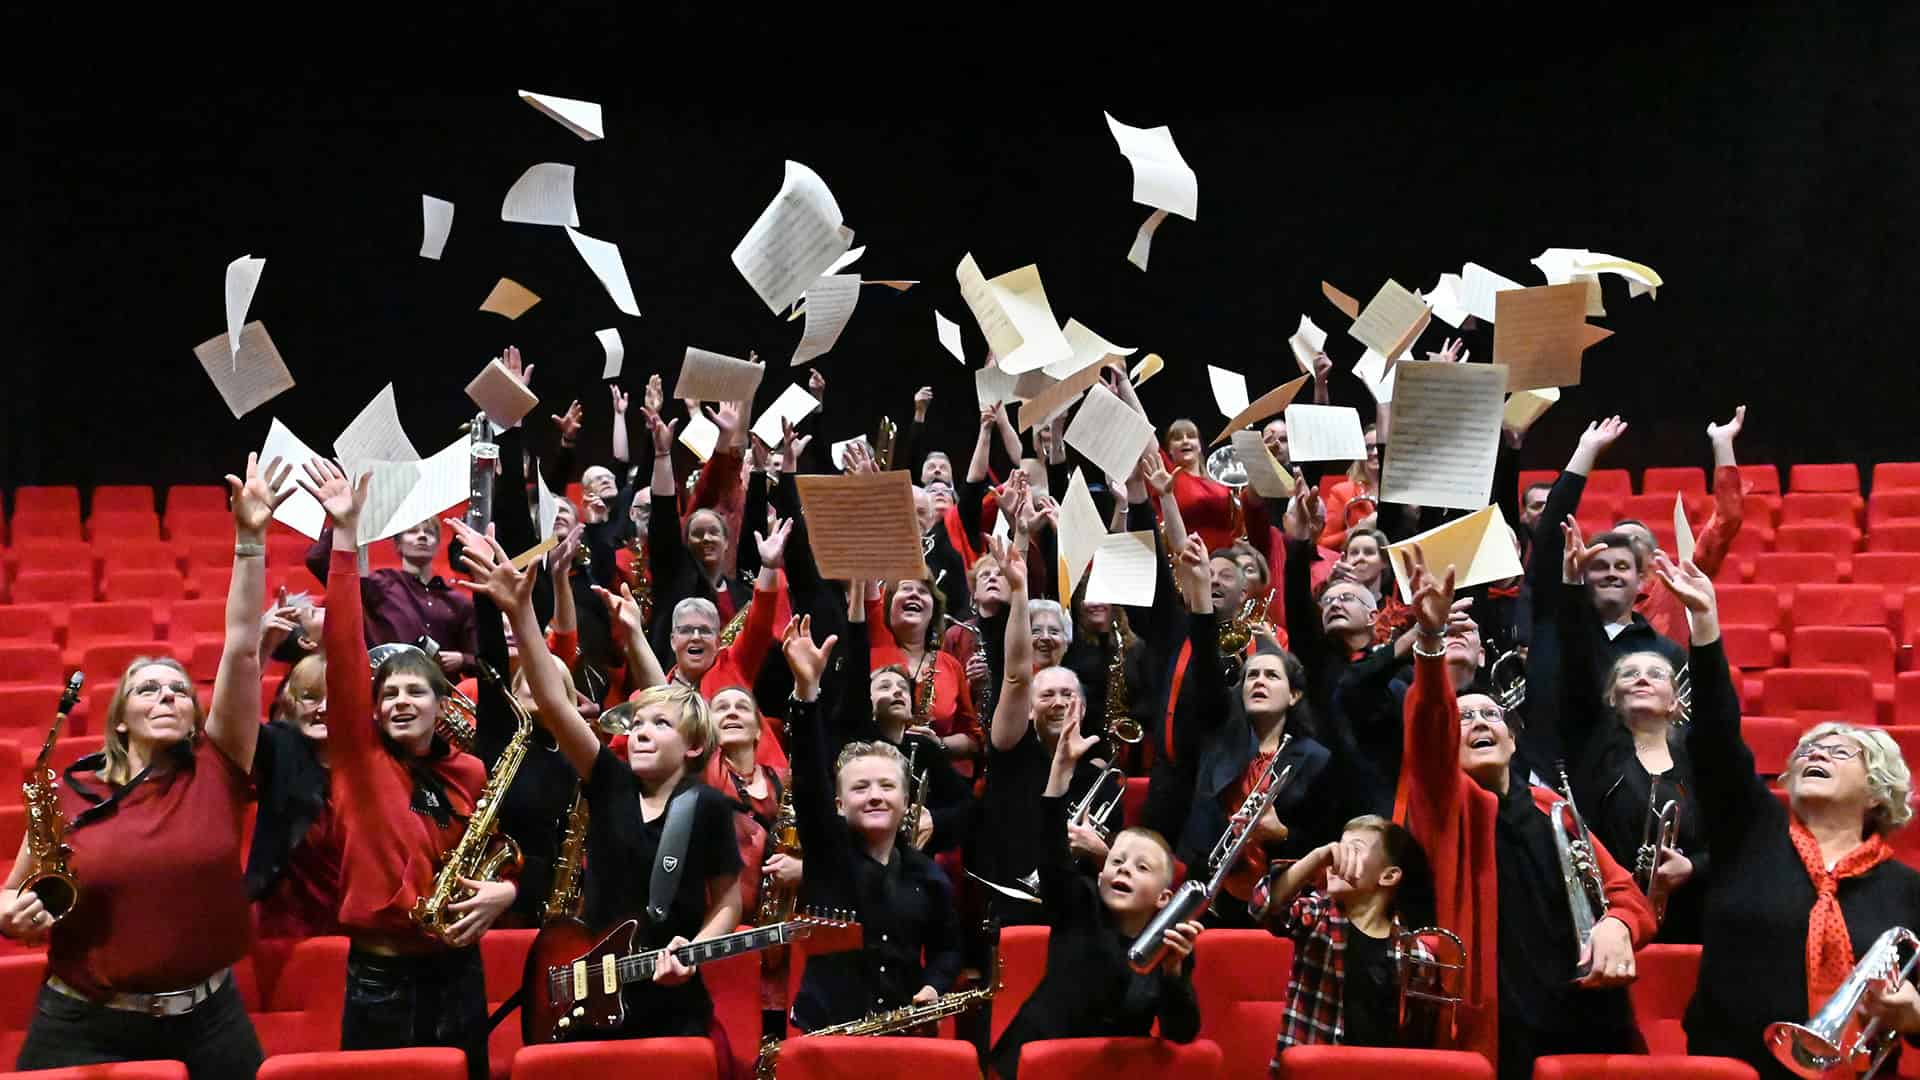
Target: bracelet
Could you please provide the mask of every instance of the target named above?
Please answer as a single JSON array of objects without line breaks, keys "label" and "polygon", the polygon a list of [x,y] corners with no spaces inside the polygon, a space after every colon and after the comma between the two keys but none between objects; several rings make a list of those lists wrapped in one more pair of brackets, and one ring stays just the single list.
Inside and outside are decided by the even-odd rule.
[{"label": "bracelet", "polygon": [[[1412,653],[1418,658],[1433,659],[1444,659],[1446,653],[1444,639],[1444,635],[1431,635],[1423,628],[1416,631],[1416,636],[1411,649]],[[1440,641],[1440,647],[1432,651],[1424,651],[1421,647],[1421,640],[1431,636]]]},{"label": "bracelet", "polygon": [[266,547],[263,543],[253,542],[244,542],[236,541],[234,549],[235,556],[243,558],[252,557],[263,557],[266,553]]}]

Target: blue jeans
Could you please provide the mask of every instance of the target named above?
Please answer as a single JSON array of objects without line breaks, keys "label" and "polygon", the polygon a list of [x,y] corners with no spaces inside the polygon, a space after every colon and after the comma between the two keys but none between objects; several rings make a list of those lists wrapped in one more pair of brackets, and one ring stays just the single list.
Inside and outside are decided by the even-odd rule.
[{"label": "blue jeans", "polygon": [[445,1046],[466,1051],[471,1080],[486,1080],[488,1073],[488,1012],[482,960],[477,946],[464,949],[403,958],[353,951],[348,958],[341,1049],[346,1050],[387,1049],[422,1046]]},{"label": "blue jeans", "polygon": [[111,1009],[42,987],[16,1068],[29,1070],[136,1060],[169,1059],[184,1062],[194,1080],[225,1080],[254,1077],[264,1054],[231,977],[221,988],[190,1013],[174,1017],[158,1017]]}]

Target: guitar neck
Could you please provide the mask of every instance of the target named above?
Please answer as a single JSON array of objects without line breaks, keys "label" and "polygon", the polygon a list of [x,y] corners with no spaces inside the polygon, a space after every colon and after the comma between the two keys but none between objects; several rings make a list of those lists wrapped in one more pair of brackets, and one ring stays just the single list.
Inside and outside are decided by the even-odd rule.
[{"label": "guitar neck", "polygon": [[[783,922],[769,926],[740,931],[687,944],[671,951],[683,964],[694,965],[786,944],[791,940],[796,923]],[[650,980],[661,959],[669,950],[659,949],[620,957],[617,962],[618,977],[621,985]]]}]

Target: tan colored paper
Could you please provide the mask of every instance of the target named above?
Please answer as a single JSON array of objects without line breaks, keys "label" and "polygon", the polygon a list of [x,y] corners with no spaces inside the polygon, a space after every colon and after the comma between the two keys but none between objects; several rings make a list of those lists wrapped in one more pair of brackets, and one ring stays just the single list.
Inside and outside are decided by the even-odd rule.
[{"label": "tan colored paper", "polygon": [[956,268],[956,279],[963,297],[1002,368],[1012,374],[1041,369],[1070,357],[1072,350],[1050,308],[1037,265],[1031,264],[986,280],[970,253],[966,254]]},{"label": "tan colored paper", "polygon": [[511,559],[511,564],[515,570],[522,571],[557,545],[560,539],[550,534],[542,541]]},{"label": "tan colored paper", "polygon": [[1426,327],[1431,317],[1431,309],[1416,296],[1390,278],[1361,312],[1349,330],[1350,336],[1378,352],[1391,361],[1399,358]]},{"label": "tan colored paper", "polygon": [[688,347],[672,396],[678,400],[711,402],[750,401],[761,381],[765,370],[763,364],[731,357],[701,349]]},{"label": "tan colored paper", "polygon": [[1333,305],[1350,319],[1354,319],[1358,317],[1360,310],[1358,301],[1323,280],[1321,286],[1323,294]]},{"label": "tan colored paper", "polygon": [[1152,240],[1157,229],[1167,216],[1168,210],[1156,210],[1148,216],[1140,227],[1126,257],[1128,261],[1143,272],[1147,270]]},{"label": "tan colored paper", "polygon": [[1560,398],[1559,388],[1547,387],[1514,392],[1509,397],[1503,414],[1503,426],[1524,433]]},{"label": "tan colored paper", "polygon": [[807,525],[810,545],[822,576],[833,580],[894,581],[926,577],[927,571],[908,472],[901,471],[834,476],[804,475],[795,478]]},{"label": "tan colored paper", "polygon": [[1493,294],[1495,303],[1494,363],[1509,365],[1509,390],[1513,392],[1535,388],[1579,385],[1581,378],[1581,357],[1586,337],[1585,326],[1586,286],[1583,282],[1499,291]]},{"label": "tan colored paper", "polygon": [[519,423],[538,403],[538,397],[520,380],[510,373],[500,359],[495,358],[466,386],[467,396],[486,413],[489,419],[498,427],[509,428]]},{"label": "tan colored paper", "polygon": [[684,426],[677,440],[703,462],[710,460],[720,436],[719,428],[703,414],[695,413]]},{"label": "tan colored paper", "polygon": [[1107,529],[1091,496],[1083,471],[1075,469],[1065,497],[1061,500],[1057,533],[1059,555],[1066,571],[1068,596],[1078,589],[1080,579],[1088,568],[1096,550],[1107,535]]},{"label": "tan colored paper", "polygon": [[1130,378],[1136,388],[1142,385],[1149,379],[1164,369],[1164,361],[1158,354],[1150,353],[1134,366],[1130,374]]},{"label": "tan colored paper", "polygon": [[1496,506],[1488,506],[1475,513],[1447,523],[1388,548],[1402,600],[1412,602],[1408,554],[1415,545],[1420,547],[1429,570],[1437,576],[1443,576],[1450,565],[1456,569],[1456,590],[1484,583],[1500,581],[1520,576],[1524,571],[1519,559],[1512,530]]},{"label": "tan colored paper", "polygon": [[243,326],[237,353],[230,345],[228,335],[223,333],[196,346],[194,353],[232,414],[237,419],[294,386],[295,382],[267,332],[263,322],[255,321]]},{"label": "tan colored paper", "polygon": [[480,306],[479,310],[501,315],[511,320],[516,320],[529,309],[540,301],[540,297],[511,279],[502,276]]},{"label": "tan colored paper", "polygon": [[1504,409],[1505,367],[1466,363],[1412,362],[1398,366],[1392,420],[1381,485],[1381,500],[1408,505],[1437,506],[1463,510],[1484,507],[1490,497]]},{"label": "tan colored paper", "polygon": [[1052,418],[1069,405],[1081,394],[1100,380],[1101,373],[1108,366],[1104,362],[1091,364],[1080,371],[1047,387],[1021,404],[1015,429],[1024,432],[1031,429],[1035,424]]},{"label": "tan colored paper", "polygon": [[1310,377],[1303,375],[1270,391],[1248,405],[1232,418],[1210,444],[1210,448],[1225,442],[1241,429],[1272,416],[1283,413],[1307,382]]},{"label": "tan colored paper", "polygon": [[1130,476],[1142,455],[1154,442],[1154,430],[1151,422],[1102,385],[1097,383],[1087,389],[1087,396],[1065,434],[1065,441],[1110,477]]},{"label": "tan colored paper", "polygon": [[1086,602],[1115,604],[1134,607],[1151,607],[1155,597],[1160,561],[1156,545],[1156,534],[1150,530],[1108,534],[1095,550],[1087,577]]},{"label": "tan colored paper", "polygon": [[1675,541],[1679,562],[1686,563],[1693,559],[1696,546],[1696,540],[1686,513],[1683,494],[1676,493],[1674,512]]},{"label": "tan colored paper", "polygon": [[1291,475],[1283,468],[1266,445],[1261,433],[1249,429],[1233,432],[1231,443],[1248,476],[1250,486],[1263,498],[1289,498],[1294,494],[1295,488]]},{"label": "tan colored paper", "polygon": [[899,292],[903,292],[920,283],[918,279],[909,280],[903,279],[862,279],[861,285],[877,285],[891,288]]}]

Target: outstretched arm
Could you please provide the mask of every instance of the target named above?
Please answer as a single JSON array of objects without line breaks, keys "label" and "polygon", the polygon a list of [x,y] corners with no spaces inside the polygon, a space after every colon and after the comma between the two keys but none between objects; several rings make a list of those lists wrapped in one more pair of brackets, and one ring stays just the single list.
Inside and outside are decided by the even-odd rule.
[{"label": "outstretched arm", "polygon": [[1011,750],[1024,737],[1030,725],[1033,652],[1028,612],[1027,575],[1024,554],[1019,552],[1021,537],[1011,544],[990,537],[991,552],[1008,579],[1010,595],[1005,650],[1006,663],[1002,688],[991,722],[990,738],[993,746],[1002,751]]},{"label": "outstretched arm", "polygon": [[295,491],[284,484],[292,468],[276,458],[262,470],[256,454],[249,454],[244,478],[226,476],[235,524],[235,559],[225,613],[225,637],[205,730],[210,740],[241,771],[251,773],[259,728],[260,704],[260,613],[265,601],[265,534],[274,509]]}]

